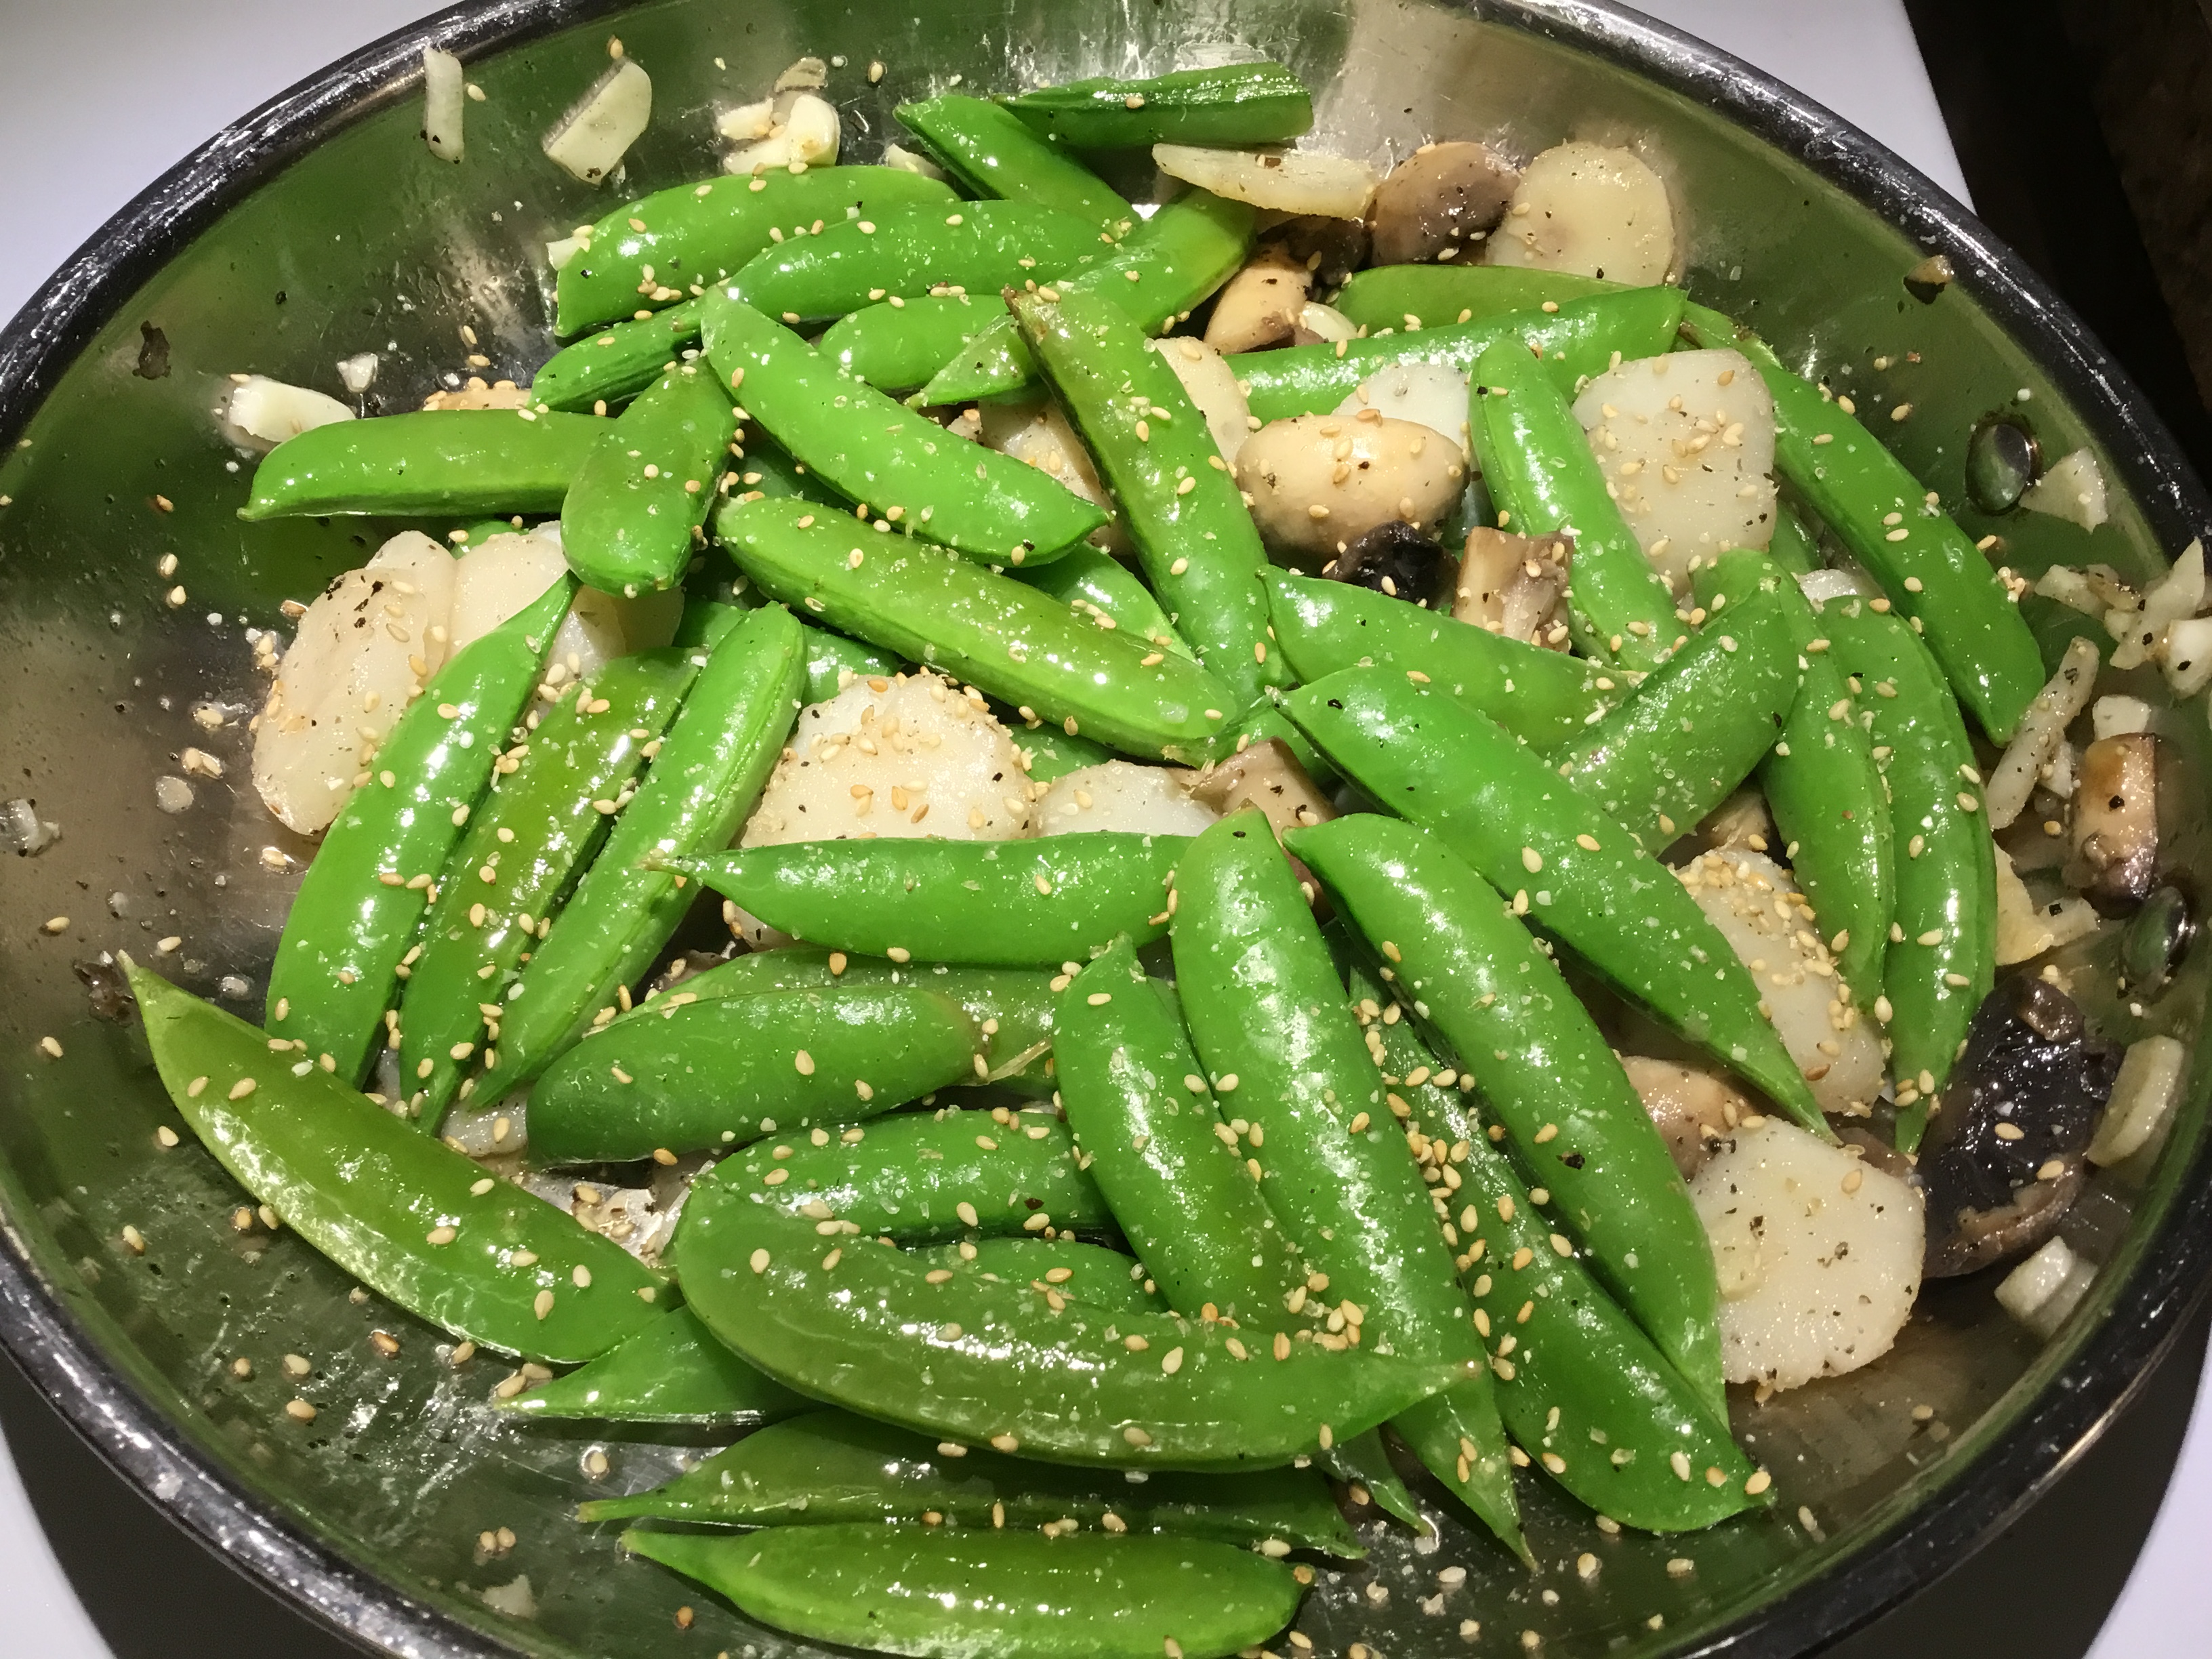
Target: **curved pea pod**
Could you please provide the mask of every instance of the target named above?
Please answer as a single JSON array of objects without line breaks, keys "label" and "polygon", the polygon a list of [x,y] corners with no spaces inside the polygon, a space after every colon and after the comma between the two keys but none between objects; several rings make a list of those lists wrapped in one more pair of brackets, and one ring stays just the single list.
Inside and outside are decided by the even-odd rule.
[{"label": "curved pea pod", "polygon": [[1853,716],[1857,702],[1814,614],[1795,578],[1753,550],[1739,549],[1692,574],[1697,595],[1717,617],[1756,594],[1771,594],[1787,620],[1804,665],[1802,688],[1784,724],[1781,738],[1759,768],[1759,786],[1790,854],[1790,864],[1837,955],[1840,973],[1864,1007],[1880,994],[1896,893],[1890,805],[1867,728]]},{"label": "curved pea pod", "polygon": [[758,1372],[718,1341],[690,1310],[680,1307],[658,1317],[585,1365],[497,1405],[501,1414],[512,1418],[743,1427],[783,1418],[813,1408],[813,1402]]},{"label": "curved pea pod", "polygon": [[591,416],[521,410],[456,410],[411,412],[331,423],[311,428],[282,442],[258,463],[240,518],[250,521],[301,515],[471,515],[557,511],[592,446],[608,427]]},{"label": "curved pea pod", "polygon": [[830,507],[836,512],[849,512],[852,505],[779,446],[756,429],[740,429],[739,439],[744,453],[735,459],[732,468],[736,482],[729,483],[729,492],[735,500],[753,500],[765,496],[796,498]]},{"label": "curved pea pod", "polygon": [[1479,711],[1386,669],[1344,671],[1289,694],[1285,710],[1373,799],[1432,833],[1489,883],[1514,894],[1513,909],[1565,943],[1595,971],[1675,1030],[1766,1091],[1802,1124],[1826,1138],[1830,1133],[1800,1073],[1760,1010],[1758,987],[1686,890],[1620,826],[1559,776],[1553,768]]},{"label": "curved pea pod", "polygon": [[1329,304],[1358,326],[1372,331],[1401,330],[1409,334],[1425,327],[1461,324],[1506,313],[1534,311],[1598,295],[1625,291],[1624,284],[1573,273],[1516,267],[1455,263],[1382,265],[1355,272]]},{"label": "curved pea pod", "polygon": [[1025,1235],[1012,1237],[983,1237],[920,1249],[912,1254],[929,1268],[989,1277],[1032,1288],[1046,1285],[1065,1297],[1122,1312],[1164,1312],[1171,1310],[1139,1261],[1119,1250],[1063,1236],[1051,1240]]},{"label": "curved pea pod", "polygon": [[1583,736],[1627,690],[1626,684],[1582,659],[1527,644],[1352,584],[1269,571],[1272,622],[1280,650],[1300,680],[1310,682],[1348,668],[1376,665],[1426,677],[1425,681],[1480,709],[1510,732],[1539,749],[1558,748]]},{"label": "curved pea pod", "polygon": [[596,1034],[572,1048],[539,1077],[530,1102],[530,1146],[535,1161],[552,1164],[626,1161],[665,1150],[680,1152],[728,1146],[773,1131],[862,1121],[950,1084],[973,1080],[980,1058],[975,1023],[950,999],[915,988],[842,988],[767,993],[666,1007],[654,1016]]},{"label": "curved pea pod", "polygon": [[980,331],[1004,314],[1000,305],[964,294],[909,297],[895,305],[889,299],[850,312],[820,337],[816,349],[850,377],[887,392],[901,393],[921,388]]},{"label": "curved pea pod", "polygon": [[1123,1231],[1173,1306],[1188,1316],[1224,1316],[1257,1334],[1303,1324],[1286,1311],[1284,1299],[1305,1282],[1307,1269],[1263,1197],[1244,1157],[1246,1136],[1223,1121],[1166,984],[1147,978],[1129,941],[1123,939],[1071,981],[1061,995],[1056,1042],[1060,1103],[1071,1129]]},{"label": "curved pea pod", "polygon": [[802,694],[807,704],[827,701],[855,678],[892,676],[906,671],[910,665],[904,659],[832,631],[801,623],[805,642],[805,682]]},{"label": "curved pea pod", "polygon": [[1929,647],[1886,601],[1832,601],[1817,613],[1837,667],[1864,685],[1859,717],[1869,728],[1888,790],[1897,897],[1883,975],[1892,1072],[1899,1082],[1898,1147],[1908,1153],[1916,1148],[1936,1093],[1944,1086],[1975,1012],[1993,987],[1996,951],[1995,846],[1983,811],[1981,778],[1959,708]]},{"label": "curved pea pod", "polygon": [[1132,206],[1065,149],[1039,137],[1021,119],[998,104],[958,93],[898,106],[896,116],[963,187],[975,195],[1034,203],[1077,215],[1117,237],[1127,233],[1139,220]]},{"label": "curved pea pod", "polygon": [[1798,696],[1802,678],[1800,647],[1778,599],[1755,595],[1710,622],[1642,681],[1633,694],[1559,756],[1560,774],[1655,853],[1696,826],[1746,778],[1773,747]]},{"label": "curved pea pod", "polygon": [[965,680],[1004,702],[1127,753],[1199,764],[1233,741],[1228,719],[1238,705],[1231,687],[1192,661],[1073,615],[1069,607],[1023,583],[914,541],[866,533],[853,522],[791,501],[763,501],[728,505],[717,511],[714,533],[761,589],[849,635]]},{"label": "curved pea pod", "polygon": [[697,670],[687,654],[668,650],[619,658],[545,711],[535,726],[497,763],[490,792],[473,813],[403,969],[401,1074],[413,1112],[433,1128],[453,1098],[485,1027],[484,1007],[506,989],[513,972],[597,848],[645,763],[644,751],[672,720]]},{"label": "curved pea pod", "polygon": [[[1589,1253],[1592,1264],[1711,1408],[1726,1419],[1717,1316],[1719,1296],[1712,1255],[1684,1180],[1605,1038],[1559,972],[1488,884],[1420,829],[1367,813],[1292,832],[1285,839],[1346,910],[1362,935],[1390,965],[1391,984],[1443,1036],[1490,1103],[1565,1226]],[[1369,1034],[1380,1042],[1392,1028],[1370,1023]]]},{"label": "curved pea pod", "polygon": [[1024,572],[1019,579],[1026,585],[1061,601],[1090,618],[1097,626],[1127,632],[1141,642],[1195,660],[1196,653],[1177,632],[1158,599],[1133,572],[1109,554],[1095,548],[1079,548],[1035,571]]},{"label": "curved pea pod", "polygon": [[650,387],[685,350],[696,350],[699,340],[701,301],[693,298],[645,318],[615,323],[560,350],[538,368],[528,387],[533,405],[551,410],[597,411],[594,405],[620,403]]},{"label": "curved pea pod", "polygon": [[268,1029],[351,1083],[366,1069],[398,983],[398,970],[425,915],[428,890],[441,876],[490,778],[499,743],[516,723],[536,684],[544,653],[567,611],[575,585],[564,576],[536,601],[457,653],[399,717],[373,761],[374,776],[354,792],[327,832],[294,898],[270,969]]},{"label": "curved pea pod", "polygon": [[[1797,509],[1785,500],[1778,503],[1773,530],[1765,555],[1783,571],[1794,576],[1808,574],[1823,564],[1817,538]],[[1719,561],[1709,562],[1708,569]]]},{"label": "curved pea pod", "polygon": [[1139,80],[1102,76],[1049,87],[1005,98],[1000,101],[1031,126],[1054,141],[1077,148],[1103,149],[1170,143],[1216,146],[1266,145],[1285,142],[1310,131],[1314,122],[1311,98],[1296,76],[1279,64],[1263,62],[1181,70]]},{"label": "curved pea pod", "polygon": [[1185,837],[1095,831],[1009,842],[839,840],[744,848],[686,861],[681,866],[770,926],[808,942],[904,960],[1019,967],[1082,959],[1122,933],[1148,942],[1166,930],[1166,881],[1188,842]]},{"label": "curved pea pod", "polygon": [[1882,586],[1900,614],[1914,619],[1958,699],[1995,743],[2003,744],[2047,676],[2034,635],[1990,562],[1949,515],[1928,503],[1924,486],[1839,402],[1788,370],[1763,340],[1739,332],[1729,319],[1700,306],[1687,313],[1689,331],[1700,345],[1733,347],[1752,360],[1773,397],[1777,425],[1776,469]]},{"label": "curved pea pod", "polygon": [[1117,1534],[1171,1534],[1250,1546],[1269,1542],[1357,1559],[1364,1555],[1317,1472],[1283,1469],[1229,1475],[1162,1471],[1142,1484],[1011,1458],[985,1449],[963,1449],[956,1455],[907,1431],[839,1411],[812,1412],[761,1431],[655,1491],[580,1505],[583,1522],[651,1517],[701,1524],[764,1526],[866,1522],[921,1523],[927,1514],[956,1528],[1029,1529],[1067,1522]]},{"label": "curved pea pod", "polygon": [[1042,290],[1012,301],[1022,332],[1118,502],[1152,589],[1210,672],[1232,688],[1239,703],[1249,703],[1270,687],[1289,684],[1286,665],[1269,649],[1266,551],[1231,472],[1172,368],[1146,343],[1144,334],[1117,305],[1102,296]]},{"label": "curved pea pod", "polygon": [[591,1359],[657,1320],[662,1281],[625,1252],[529,1194],[502,1182],[478,1190],[482,1170],[316,1066],[292,1066],[259,1030],[125,961],[162,1083],[195,1133],[236,1180],[312,1246],[366,1285],[434,1324],[483,1346],[559,1364]]},{"label": "curved pea pod", "polygon": [[774,170],[757,177],[732,175],[666,189],[616,208],[593,225],[587,246],[556,276],[557,331],[565,337],[589,326],[685,301],[695,290],[677,284],[710,283],[729,276],[772,243],[771,231],[805,228],[817,221],[843,222],[850,212],[875,212],[955,201],[953,191],[941,181],[885,167],[811,167],[802,174]]},{"label": "curved pea pod", "polygon": [[1415,332],[1241,354],[1233,360],[1252,416],[1262,422],[1333,410],[1377,368],[1401,361],[1439,363],[1469,374],[1483,349],[1503,339],[1543,349],[1545,368],[1563,392],[1578,379],[1606,371],[1615,354],[1628,360],[1664,353],[1676,337],[1685,303],[1680,289],[1657,286],[1566,301],[1554,313],[1536,310],[1510,313]]},{"label": "curved pea pod", "polygon": [[749,410],[797,460],[842,493],[926,538],[994,562],[1043,562],[1105,524],[1106,514],[1037,469],[947,433],[932,420],[847,377],[789,331],[718,289],[704,308],[704,334],[714,368],[741,394]]},{"label": "curved pea pod", "polygon": [[1303,1589],[1287,1565],[1231,1545],[1178,1537],[1047,1537],[1040,1531],[1003,1532],[884,1526],[879,1523],[788,1528],[744,1536],[627,1532],[623,1547],[707,1585],[760,1623],[807,1638],[905,1654],[1007,1659],[1062,1651],[1101,1659],[1156,1659],[1169,1646],[1188,1659],[1223,1659],[1270,1638],[1296,1616]]},{"label": "curved pea pod", "polygon": [[610,1019],[619,993],[643,974],[696,896],[673,872],[644,867],[647,857],[681,856],[726,846],[750,811],[791,727],[804,672],[800,625],[786,611],[772,606],[749,614],[709,653],[644,783],[621,817],[506,1001],[501,1025],[498,1076],[486,1080],[508,1090],[528,1082],[606,1007]]},{"label": "curved pea pod", "polygon": [[710,369],[693,362],[665,374],[635,399],[593,446],[568,491],[562,511],[562,550],[572,570],[589,586],[629,597],[672,587],[681,579],[714,493],[724,454],[737,428],[733,407]]},{"label": "curved pea pod", "polygon": [[[1335,1444],[1316,1462],[1334,1480],[1364,1492],[1366,1500],[1419,1533],[1430,1530],[1410,1492],[1393,1466],[1380,1429]],[[1425,1401],[1400,1414],[1401,1419],[1419,1413],[1433,1402]],[[1356,1504],[1359,1500],[1358,1492],[1352,1494]]]}]

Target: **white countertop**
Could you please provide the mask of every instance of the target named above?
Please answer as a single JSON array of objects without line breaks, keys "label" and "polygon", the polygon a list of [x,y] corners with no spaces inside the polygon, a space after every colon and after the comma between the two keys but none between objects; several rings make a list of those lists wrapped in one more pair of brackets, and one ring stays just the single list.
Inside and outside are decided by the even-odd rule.
[{"label": "white countertop", "polygon": [[[415,0],[348,0],[344,5],[302,5],[292,0],[76,0],[68,4],[7,4],[0,64],[0,209],[10,234],[0,242],[0,317],[12,313],[55,267],[113,212],[218,128],[337,57],[434,9]],[[1963,199],[1966,190],[1900,0],[1646,0],[1648,12],[1725,47],[1798,88],[1888,144]],[[2206,1385],[2159,1520],[2089,1659],[2178,1659],[2212,1645],[2212,1577],[2203,1567],[2212,1535],[2212,1385]],[[46,1659],[110,1659],[110,1652],[61,1570],[0,1442],[0,1610],[7,1622],[6,1650]],[[234,1630],[173,1652],[222,1651],[250,1659],[277,1650]]]}]

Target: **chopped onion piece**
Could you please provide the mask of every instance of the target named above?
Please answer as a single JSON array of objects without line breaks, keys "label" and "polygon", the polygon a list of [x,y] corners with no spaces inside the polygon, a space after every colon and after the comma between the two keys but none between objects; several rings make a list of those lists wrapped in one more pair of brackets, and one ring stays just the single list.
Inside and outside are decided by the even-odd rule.
[{"label": "chopped onion piece", "polygon": [[257,375],[234,385],[224,404],[219,422],[225,437],[240,447],[265,453],[293,436],[315,427],[355,418],[355,410],[322,392]]},{"label": "chopped onion piece", "polygon": [[462,65],[458,57],[449,52],[427,47],[422,52],[425,94],[424,139],[431,153],[441,159],[457,163],[464,158],[463,123],[465,93]]},{"label": "chopped onion piece", "polygon": [[2081,572],[2066,566],[2054,564],[2036,580],[2033,591],[2042,596],[2054,599],[2086,614],[2100,617],[2107,608],[2087,577]]},{"label": "chopped onion piece", "polygon": [[908,172],[924,177],[941,180],[946,176],[943,169],[925,155],[895,143],[886,145],[883,158],[883,165],[898,170]]},{"label": "chopped onion piece", "polygon": [[1363,161],[1313,152],[1274,150],[1234,150],[1164,143],[1153,146],[1153,160],[1162,172],[1220,197],[1294,215],[1355,220],[1363,218],[1378,181],[1374,170]]},{"label": "chopped onion piece", "polygon": [[649,76],[633,59],[619,58],[545,136],[542,146],[547,156],[583,182],[597,185],[606,179],[647,125],[652,110],[652,85]]},{"label": "chopped onion piece", "polygon": [[2107,1108],[2086,1155],[2089,1161],[2103,1167],[2117,1164],[2140,1152],[2161,1134],[2179,1099],[2189,1059],[2189,1049],[2172,1036],[2154,1036],[2141,1039],[2128,1048],[2115,1079]]},{"label": "chopped onion piece", "polygon": [[772,89],[778,94],[795,90],[804,92],[817,91],[827,86],[829,66],[823,58],[809,56],[797,59],[778,76]]},{"label": "chopped onion piece", "polygon": [[2094,737],[2098,740],[2148,731],[2154,714],[2150,705],[2142,700],[2126,696],[2110,696],[2097,699],[2091,710]]},{"label": "chopped onion piece", "polygon": [[374,381],[380,363],[378,353],[363,352],[339,361],[336,366],[342,382],[349,392],[357,396],[367,392]]},{"label": "chopped onion piece", "polygon": [[2074,451],[2053,464],[2021,497],[2021,507],[2076,524],[2086,531],[2093,531],[2107,520],[2106,486],[2095,458],[2087,448]]},{"label": "chopped onion piece", "polygon": [[588,236],[572,235],[545,243],[549,264],[555,272],[560,271],[579,254],[587,250],[589,244]]},{"label": "chopped onion piece", "polygon": [[1223,460],[1233,464],[1250,432],[1249,404],[1231,366],[1218,350],[1203,340],[1186,336],[1149,341],[1147,344],[1166,360],[1203,417]]},{"label": "chopped onion piece", "polygon": [[775,167],[832,163],[836,160],[841,140],[840,119],[834,106],[808,92],[794,96],[787,117],[771,125],[769,133],[730,153],[724,160],[726,171],[742,175]]},{"label": "chopped onion piece", "polygon": [[746,143],[769,137],[775,126],[775,100],[771,98],[733,108],[717,118],[716,130],[720,136],[732,142]]},{"label": "chopped onion piece", "polygon": [[2080,1303],[2095,1277],[2097,1265],[2078,1255],[2061,1237],[2053,1237],[2013,1270],[1999,1284],[1994,1294],[2002,1307],[2036,1335],[2047,1340]]},{"label": "chopped onion piece", "polygon": [[2193,617],[2175,621],[2166,628],[2160,667],[2177,701],[2193,696],[2212,682],[2212,617]]},{"label": "chopped onion piece", "polygon": [[1346,314],[1325,304],[1310,301],[1300,308],[1297,326],[1323,342],[1346,341],[1358,337],[1358,327]]},{"label": "chopped onion piece", "polygon": [[2001,830],[2014,823],[2027,804],[2043,771],[2063,741],[2065,730],[2087,704],[2094,686],[2100,659],[2094,641],[2077,635],[2069,645],[2058,669],[2024,713],[2015,736],[1991,774],[1984,796],[1984,806],[1991,830]]}]

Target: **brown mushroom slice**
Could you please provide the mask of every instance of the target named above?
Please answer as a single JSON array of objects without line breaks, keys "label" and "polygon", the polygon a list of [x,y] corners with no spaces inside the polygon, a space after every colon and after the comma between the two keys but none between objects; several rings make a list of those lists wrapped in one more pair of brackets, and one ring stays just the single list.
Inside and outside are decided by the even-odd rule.
[{"label": "brown mushroom slice", "polygon": [[1464,141],[1425,144],[1391,171],[1376,190],[1368,216],[1376,264],[1401,264],[1456,258],[1483,240],[1503,217],[1519,181],[1519,173],[1480,143]]},{"label": "brown mushroom slice", "polygon": [[1322,566],[1382,522],[1399,519],[1419,527],[1434,525],[1453,508],[1463,489],[1467,466],[1456,446],[1425,425],[1386,418],[1366,420],[1328,415],[1291,417],[1268,423],[1245,441],[1234,470],[1263,539],[1276,554],[1310,570]]},{"label": "brown mushroom slice", "polygon": [[1563,606],[1571,574],[1574,538],[1563,532],[1533,538],[1486,526],[1476,526],[1468,535],[1452,605],[1452,617],[1507,637],[1555,650],[1566,650],[1569,641]]},{"label": "brown mushroom slice", "polygon": [[1248,806],[1259,807],[1279,835],[1288,830],[1326,822],[1338,816],[1325,793],[1316,785],[1287,744],[1280,739],[1268,739],[1249,747],[1195,775],[1181,775],[1193,799],[1223,817]]},{"label": "brown mushroom slice", "polygon": [[1364,222],[1318,216],[1288,218],[1269,235],[1311,274],[1314,283],[1326,291],[1340,288],[1353,272],[1367,264],[1370,242]]},{"label": "brown mushroom slice", "polygon": [[1280,247],[1265,247],[1222,288],[1203,334],[1204,341],[1223,352],[1233,353],[1263,349],[1287,342],[1294,331],[1299,313],[1310,296],[1312,273]]},{"label": "brown mushroom slice", "polygon": [[2159,836],[2157,802],[2158,738],[2146,731],[2099,738],[2084,751],[2075,803],[2073,856],[2064,875],[2069,884],[2081,891],[2104,915],[2123,914],[2139,905],[2153,886],[2157,869]]},{"label": "brown mushroom slice", "polygon": [[1746,1118],[1758,1115],[1757,1109],[1747,1097],[1715,1073],[1673,1061],[1638,1055],[1623,1055],[1621,1064],[1685,1179],[1696,1176],[1710,1155],[1711,1144],[1733,1132]]}]

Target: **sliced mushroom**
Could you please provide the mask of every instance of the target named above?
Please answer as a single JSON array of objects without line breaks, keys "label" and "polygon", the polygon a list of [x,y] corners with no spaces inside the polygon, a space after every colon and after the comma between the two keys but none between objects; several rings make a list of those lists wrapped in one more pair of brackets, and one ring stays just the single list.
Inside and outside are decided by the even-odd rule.
[{"label": "sliced mushroom", "polygon": [[1457,447],[1425,426],[1404,421],[1348,419],[1331,415],[1295,416],[1271,422],[1246,440],[1236,463],[1237,476],[1263,538],[1273,550],[1291,562],[1314,568],[1347,550],[1352,543],[1379,525],[1395,519],[1422,528],[1439,521],[1459,500],[1467,470]]},{"label": "sliced mushroom", "polygon": [[1269,739],[1249,747],[1188,779],[1190,797],[1223,817],[1246,806],[1259,807],[1279,835],[1288,830],[1331,820],[1337,815],[1327,794],[1316,784],[1288,744],[1280,739]]},{"label": "sliced mushroom", "polygon": [[1566,650],[1570,640],[1562,607],[1571,576],[1573,537],[1563,532],[1533,538],[1486,526],[1475,526],[1468,535],[1455,591],[1452,617],[1508,637],[1553,650]]},{"label": "sliced mushroom", "polygon": [[2000,985],[1984,1001],[1970,1026],[1965,1054],[1938,1102],[1919,1152],[1918,1168],[1927,1198],[1926,1274],[1940,1278],[1970,1273],[2024,1252],[2050,1236],[2081,1188],[2084,1157],[2112,1090],[2118,1064],[2110,1050],[2089,1041],[2082,1012],[2062,991],[2038,977],[2020,975]]},{"label": "sliced mushroom", "polygon": [[1352,272],[1367,264],[1370,240],[1363,222],[1312,215],[1286,220],[1269,234],[1311,273],[1315,284],[1331,291],[1342,286]]},{"label": "sliced mushroom", "polygon": [[1674,268],[1675,231],[1665,184],[1646,163],[1629,150],[1578,142],[1563,144],[1539,154],[1523,173],[1506,215],[1486,246],[1491,264],[1573,272],[1638,285],[1660,283]]},{"label": "sliced mushroom", "polygon": [[1483,240],[1505,214],[1520,174],[1479,142],[1427,143],[1393,170],[1377,188],[1369,215],[1375,264],[1389,264],[1456,258]]},{"label": "sliced mushroom", "polygon": [[2066,879],[2106,915],[2124,914],[2136,908],[2149,892],[2157,872],[2159,836],[2157,799],[2158,739],[2147,731],[2106,737],[2091,744],[2084,753],[2075,800],[2073,858],[2066,868]]},{"label": "sliced mushroom", "polygon": [[1694,1176],[1705,1163],[1712,1143],[1732,1133],[1746,1117],[1758,1115],[1749,1100],[1715,1073],[1673,1061],[1638,1055],[1624,1055],[1620,1062],[1685,1179]]},{"label": "sliced mushroom", "polygon": [[1202,337],[1220,351],[1231,353],[1262,349],[1287,342],[1294,331],[1299,312],[1309,298],[1312,274],[1283,249],[1267,246],[1223,286]]},{"label": "sliced mushroom", "polygon": [[1322,569],[1325,576],[1425,606],[1437,592],[1443,555],[1439,543],[1403,520],[1390,520],[1365,532]]}]

